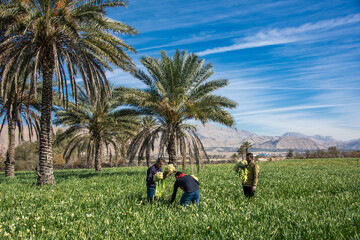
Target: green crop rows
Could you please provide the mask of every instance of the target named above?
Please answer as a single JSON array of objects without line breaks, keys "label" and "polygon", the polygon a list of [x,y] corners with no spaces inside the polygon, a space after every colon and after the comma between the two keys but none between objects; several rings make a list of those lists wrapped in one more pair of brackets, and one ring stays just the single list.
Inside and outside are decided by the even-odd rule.
[{"label": "green crop rows", "polygon": [[360,159],[316,159],[314,160],[290,160],[260,163],[260,179],[255,198],[250,200],[243,197],[241,186],[231,164],[217,165],[206,165],[203,171],[198,175],[201,185],[200,208],[193,206],[186,208],[179,207],[180,189],[174,206],[168,207],[168,199],[171,194],[174,177],[167,179],[167,187],[164,200],[153,204],[146,203],[146,193],[145,182],[146,168],[142,167],[104,169],[102,173],[96,173],[92,170],[63,170],[55,172],[57,185],[39,188],[35,186],[37,176],[32,172],[19,172],[14,179],[5,179],[2,173],[0,180],[0,239],[135,239],[360,239]]}]

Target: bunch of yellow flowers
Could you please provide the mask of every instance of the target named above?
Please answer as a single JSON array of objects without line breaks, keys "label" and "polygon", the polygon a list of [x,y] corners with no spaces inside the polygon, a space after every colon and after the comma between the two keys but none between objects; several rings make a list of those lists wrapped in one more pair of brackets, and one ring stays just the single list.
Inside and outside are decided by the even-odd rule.
[{"label": "bunch of yellow flowers", "polygon": [[247,163],[246,160],[241,160],[237,162],[234,168],[235,172],[239,174],[241,182],[243,183],[244,182],[247,180],[248,171],[247,167]]},{"label": "bunch of yellow flowers", "polygon": [[168,164],[170,165],[165,166],[164,170],[164,174],[167,175],[173,174],[172,173],[176,170],[173,164]]},{"label": "bunch of yellow flowers", "polygon": [[157,172],[153,177],[153,179],[155,182],[163,179],[163,172]]},{"label": "bunch of yellow flowers", "polygon": [[199,181],[197,177],[195,175],[191,175],[191,177],[192,177],[197,181]]}]

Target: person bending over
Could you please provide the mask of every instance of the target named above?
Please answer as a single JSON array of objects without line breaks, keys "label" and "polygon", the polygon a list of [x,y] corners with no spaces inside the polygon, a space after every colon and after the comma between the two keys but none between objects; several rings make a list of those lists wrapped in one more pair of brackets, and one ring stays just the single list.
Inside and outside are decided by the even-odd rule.
[{"label": "person bending over", "polygon": [[180,187],[184,192],[182,196],[180,201],[180,205],[184,206],[188,205],[190,201],[199,205],[200,195],[200,193],[199,182],[191,176],[190,175],[186,175],[178,170],[175,175],[176,180],[174,184],[173,194],[172,195],[170,203],[171,204],[173,203],[176,197],[178,187],[179,188]]}]

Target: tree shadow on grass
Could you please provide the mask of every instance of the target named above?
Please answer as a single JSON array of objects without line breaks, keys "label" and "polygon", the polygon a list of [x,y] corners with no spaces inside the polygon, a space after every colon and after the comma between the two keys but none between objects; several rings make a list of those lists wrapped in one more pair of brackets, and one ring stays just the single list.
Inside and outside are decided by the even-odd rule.
[{"label": "tree shadow on grass", "polygon": [[[102,172],[96,172],[92,169],[77,169],[55,170],[54,173],[55,181],[58,183],[66,181],[70,179],[89,179],[95,177],[99,177],[122,176],[145,176],[146,171],[140,170],[136,170],[130,169],[127,171],[123,169],[109,169],[105,168]],[[15,178],[8,178],[4,176],[5,175],[0,176],[0,184],[4,183],[7,184],[14,184],[12,183],[25,184],[36,185],[37,181],[37,175],[35,171],[15,171]]]},{"label": "tree shadow on grass", "polygon": [[96,177],[100,177],[121,176],[145,176],[145,172],[143,171],[117,171],[107,170],[100,172],[96,172],[92,169],[80,170],[75,169],[77,170],[64,170],[56,171],[54,172],[55,180],[60,182],[64,181],[68,179],[76,178],[80,179],[84,179]]},{"label": "tree shadow on grass", "polygon": [[36,172],[34,171],[23,171],[19,172],[15,172],[15,177],[11,178],[5,177],[5,175],[3,173],[0,177],[0,184],[17,184],[36,185],[37,177]]}]

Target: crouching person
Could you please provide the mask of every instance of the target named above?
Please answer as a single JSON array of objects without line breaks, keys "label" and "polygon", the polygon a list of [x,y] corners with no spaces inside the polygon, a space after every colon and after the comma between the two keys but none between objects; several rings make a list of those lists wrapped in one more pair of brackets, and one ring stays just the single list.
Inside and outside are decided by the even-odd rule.
[{"label": "crouching person", "polygon": [[178,171],[175,175],[176,179],[174,186],[173,192],[170,203],[171,204],[173,203],[176,197],[177,189],[180,187],[184,192],[182,196],[180,201],[180,205],[184,206],[188,205],[190,201],[199,205],[200,195],[199,182],[191,176]]}]

